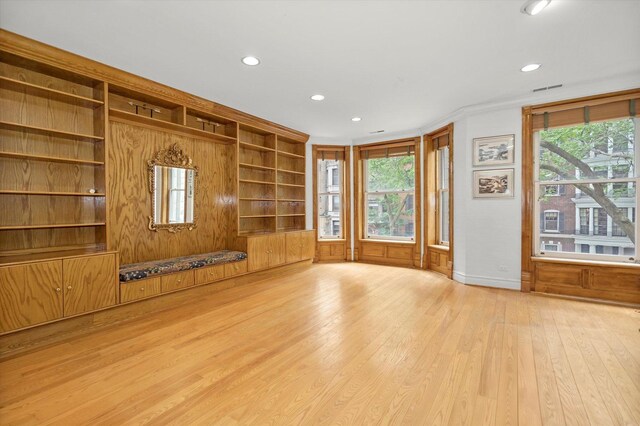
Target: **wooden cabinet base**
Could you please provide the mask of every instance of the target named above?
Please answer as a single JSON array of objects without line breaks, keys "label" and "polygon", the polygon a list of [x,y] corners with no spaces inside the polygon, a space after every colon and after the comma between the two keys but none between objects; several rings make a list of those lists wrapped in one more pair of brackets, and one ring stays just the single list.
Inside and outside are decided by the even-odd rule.
[{"label": "wooden cabinet base", "polygon": [[107,326],[141,317],[151,313],[166,310],[185,304],[190,304],[194,299],[206,294],[212,294],[224,289],[253,283],[274,275],[287,274],[300,268],[305,268],[311,265],[310,260],[254,273],[240,275],[217,282],[213,285],[193,286],[184,290],[136,300],[135,303],[125,303],[98,311],[34,326],[7,334],[0,335],[0,358],[8,356],[50,344],[76,336],[82,335]]}]

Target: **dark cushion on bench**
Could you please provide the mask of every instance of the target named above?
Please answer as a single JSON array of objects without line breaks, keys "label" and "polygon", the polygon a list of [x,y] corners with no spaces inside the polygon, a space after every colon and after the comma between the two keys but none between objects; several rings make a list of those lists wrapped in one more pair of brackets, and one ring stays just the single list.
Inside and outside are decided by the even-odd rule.
[{"label": "dark cushion on bench", "polygon": [[243,252],[226,250],[216,252],[187,256],[175,258],[144,262],[133,264],[124,265],[120,267],[119,274],[120,281],[124,282],[151,277],[212,265],[221,264],[239,261],[247,258],[247,254]]}]

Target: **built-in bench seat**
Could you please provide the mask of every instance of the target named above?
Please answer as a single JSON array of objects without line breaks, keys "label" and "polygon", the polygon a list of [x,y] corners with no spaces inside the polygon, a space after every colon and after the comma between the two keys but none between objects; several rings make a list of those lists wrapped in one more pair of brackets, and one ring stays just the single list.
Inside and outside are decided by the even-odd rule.
[{"label": "built-in bench seat", "polygon": [[131,281],[145,279],[203,267],[242,261],[247,258],[247,253],[238,251],[223,250],[215,252],[174,258],[123,265],[119,270],[120,283],[126,283]]}]

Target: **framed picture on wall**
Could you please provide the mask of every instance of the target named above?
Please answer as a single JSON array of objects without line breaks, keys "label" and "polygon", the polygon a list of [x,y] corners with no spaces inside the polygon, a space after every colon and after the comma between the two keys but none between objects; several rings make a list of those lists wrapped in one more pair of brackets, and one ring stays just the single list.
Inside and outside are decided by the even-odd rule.
[{"label": "framed picture on wall", "polygon": [[514,164],[514,147],[515,135],[506,135],[478,138],[473,139],[473,166],[489,166],[507,164]]},{"label": "framed picture on wall", "polygon": [[514,197],[514,169],[493,169],[489,170],[477,170],[473,171],[473,198],[510,198]]}]

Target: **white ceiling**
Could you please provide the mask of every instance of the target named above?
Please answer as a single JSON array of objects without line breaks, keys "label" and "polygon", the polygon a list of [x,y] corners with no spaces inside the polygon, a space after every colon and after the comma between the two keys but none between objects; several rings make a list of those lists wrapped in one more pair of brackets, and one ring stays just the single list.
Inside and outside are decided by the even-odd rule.
[{"label": "white ceiling", "polygon": [[[534,17],[519,13],[524,0],[370,1],[205,1],[0,0],[0,27],[18,33],[299,130],[318,137],[358,139],[378,129],[394,132],[418,128],[463,106],[523,96],[535,88],[561,83],[569,85],[640,72],[640,0],[554,0],[544,12]],[[249,68],[239,61],[248,54],[261,58],[261,66]],[[518,69],[531,61],[543,63],[541,70],[526,74]],[[308,97],[317,92],[327,96],[324,102],[312,102]],[[359,124],[350,122],[353,115],[364,118]]]}]

